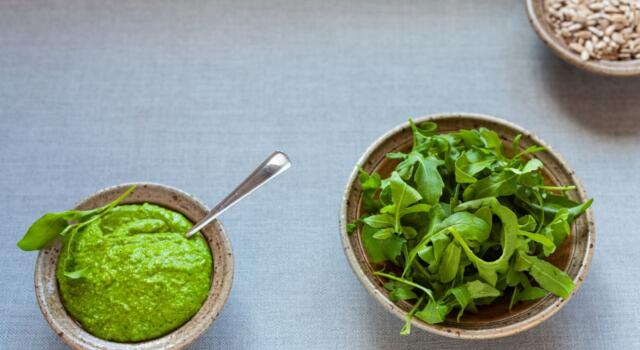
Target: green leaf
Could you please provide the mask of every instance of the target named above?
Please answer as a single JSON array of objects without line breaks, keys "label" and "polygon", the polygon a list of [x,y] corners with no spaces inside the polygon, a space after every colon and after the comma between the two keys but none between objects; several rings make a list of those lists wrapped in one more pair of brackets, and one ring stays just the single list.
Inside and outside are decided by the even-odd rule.
[{"label": "green leaf", "polygon": [[60,234],[68,224],[68,219],[70,215],[70,212],[61,212],[57,213],[47,213],[33,223],[21,240],[17,244],[20,249],[27,251],[38,250],[49,246],[52,242],[58,238]]},{"label": "green leaf", "polygon": [[386,229],[381,229],[375,232],[372,237],[375,239],[380,240],[384,240],[392,237],[394,232],[394,229],[392,228],[384,228]]},{"label": "green leaf", "polygon": [[405,208],[418,201],[422,198],[418,191],[411,187],[406,184],[402,179],[397,172],[393,172],[390,180],[389,185],[391,189],[392,200],[398,210]]},{"label": "green leaf", "polygon": [[455,278],[458,271],[458,267],[460,262],[461,253],[461,249],[459,245],[452,241],[445,250],[442,261],[440,264],[439,274],[440,278],[440,282],[445,283],[451,282]]},{"label": "green leaf", "polygon": [[466,283],[465,285],[472,299],[477,299],[492,297],[497,297],[501,295],[501,292],[492,286],[486,283],[477,280]]},{"label": "green leaf", "polygon": [[541,287],[550,292],[565,299],[569,297],[574,288],[574,284],[570,277],[565,272],[560,270],[549,262],[539,259],[535,257],[520,253],[519,256],[522,260],[526,261],[529,266],[528,270],[530,275],[532,276]]},{"label": "green leaf", "polygon": [[417,236],[417,232],[413,227],[409,226],[401,226],[401,233],[408,239],[412,239]]},{"label": "green leaf", "polygon": [[359,179],[360,185],[362,192],[362,200],[365,211],[372,213],[378,210],[381,205],[379,200],[376,199],[375,196],[377,192],[381,187],[381,179],[379,174],[374,172],[371,176],[360,167],[358,167],[359,171]]},{"label": "green leaf", "polygon": [[457,287],[451,288],[447,291],[446,295],[453,295],[459,307],[459,311],[457,317],[457,321],[459,322],[466,308],[472,301],[472,297],[467,288],[463,285]]},{"label": "green leaf", "polygon": [[474,149],[465,152],[455,161],[455,178],[457,183],[474,183],[478,180],[474,176],[492,165],[496,161],[495,156],[486,154]]},{"label": "green leaf", "polygon": [[367,217],[363,219],[363,222],[368,225],[375,228],[380,228],[393,227],[395,222],[393,217],[390,215],[386,214],[382,214],[380,215],[374,215]]},{"label": "green leaf", "polygon": [[488,283],[492,286],[495,286],[497,282],[498,277],[497,275],[496,268],[487,264],[479,263],[476,261],[474,261],[479,274],[479,277]]},{"label": "green leaf", "polygon": [[399,282],[395,281],[391,281],[384,284],[385,289],[386,289],[390,292],[389,296],[391,300],[395,302],[405,300],[417,299],[417,295],[413,292],[411,287]]},{"label": "green leaf", "polygon": [[433,235],[430,240],[435,251],[433,252],[436,262],[439,262],[442,258],[445,250],[451,241],[448,235],[444,232],[440,232],[440,233]]},{"label": "green leaf", "polygon": [[400,334],[403,335],[409,335],[411,331],[411,325],[414,315],[420,307],[424,298],[424,296],[420,297],[416,303],[407,315],[406,318],[405,323],[401,330]]},{"label": "green leaf", "polygon": [[[567,209],[569,216],[569,222],[573,222],[576,218],[587,210],[593,204],[593,198],[581,204],[563,196],[558,196],[550,194],[546,194],[544,198],[544,206],[542,207],[544,212],[547,217],[554,218],[561,209]],[[528,203],[532,208],[538,211],[541,209],[540,205],[536,203]]]},{"label": "green leaf", "polygon": [[429,224],[427,228],[427,233],[423,237],[420,242],[413,247],[409,253],[409,255],[405,262],[404,270],[402,275],[405,276],[413,264],[418,252],[424,250],[429,242],[430,238],[436,233],[435,228],[445,215],[442,205],[434,205],[430,210],[428,214],[429,218]]},{"label": "green leaf", "polygon": [[569,213],[567,209],[563,208],[558,210],[553,220],[547,225],[542,229],[542,233],[547,236],[552,238],[554,246],[558,246],[562,244],[570,231],[569,217]]},{"label": "green leaf", "polygon": [[429,300],[426,307],[422,310],[416,313],[415,316],[426,322],[430,324],[435,324],[443,322],[445,319],[447,314],[450,312],[451,308],[445,304],[431,300]]},{"label": "green leaf", "polygon": [[424,122],[417,126],[410,118],[409,121],[413,134],[413,147],[415,150],[417,146],[428,141],[435,133],[437,129],[437,124],[432,122]]},{"label": "green leaf", "polygon": [[532,232],[536,229],[537,225],[536,219],[531,215],[528,214],[518,218],[518,222],[520,230]]},{"label": "green leaf", "polygon": [[479,132],[484,143],[485,147],[493,151],[493,153],[500,157],[502,156],[503,151],[503,143],[497,133],[493,131],[486,128],[479,128]]},{"label": "green leaf", "polygon": [[88,272],[88,268],[87,267],[71,272],[66,272],[65,270],[64,275],[67,277],[73,279],[77,279],[82,278],[87,276]]},{"label": "green leaf", "polygon": [[66,232],[71,224],[71,221],[85,222],[93,217],[107,212],[118,204],[136,188],[135,184],[112,202],[104,206],[95,209],[83,211],[79,210],[72,210],[54,213],[47,213],[33,223],[22,238],[17,244],[19,248],[26,251],[39,250],[47,247]]},{"label": "green leaf", "polygon": [[441,176],[438,171],[438,166],[444,164],[444,162],[431,157],[426,158],[421,156],[418,159],[416,172],[414,178],[417,190],[427,203],[432,205],[438,203],[443,191],[444,183]]},{"label": "green leaf", "polygon": [[522,301],[535,300],[543,297],[547,295],[548,293],[547,291],[541,288],[535,287],[530,287],[523,290],[519,293],[518,301]]},{"label": "green leaf", "polygon": [[514,154],[520,150],[520,143],[522,138],[522,134],[518,134],[513,140],[512,142],[511,149],[511,153]]},{"label": "green leaf", "polygon": [[374,172],[370,175],[359,166],[359,178],[361,189],[364,191],[376,190],[380,188],[381,184],[381,178],[379,174]]},{"label": "green leaf", "polygon": [[555,251],[556,247],[553,241],[546,237],[545,235],[541,234],[532,233],[524,231],[518,231],[519,235],[526,237],[536,242],[541,244],[543,247],[544,256],[548,256]]},{"label": "green leaf", "polygon": [[517,174],[510,172],[501,172],[492,174],[468,186],[463,193],[463,199],[466,201],[483,198],[490,197],[506,196],[514,194],[515,192],[517,181]]},{"label": "green leaf", "polygon": [[486,198],[463,203],[456,207],[456,211],[471,209],[477,209],[483,206],[490,208],[493,213],[500,218],[502,225],[502,246],[503,244],[502,254],[498,259],[491,261],[486,261],[478,257],[467,244],[463,237],[459,234],[455,228],[449,228],[450,232],[458,242],[469,259],[477,268],[481,277],[493,285],[497,282],[497,277],[496,272],[505,272],[508,268],[508,263],[517,246],[517,239],[518,225],[516,215],[509,209],[501,204],[494,198]]},{"label": "green leaf", "polygon": [[389,186],[391,189],[391,195],[394,206],[394,225],[397,232],[400,231],[401,222],[400,222],[402,210],[422,199],[421,195],[416,190],[405,183],[397,172],[393,172],[389,182]]},{"label": "green leaf", "polygon": [[[430,269],[435,266],[437,267],[438,264],[435,257],[434,252],[434,246],[430,245],[426,246],[422,246],[418,251],[418,256],[424,261],[429,264]],[[436,271],[432,271],[433,274]]]},{"label": "green leaf", "polygon": [[527,271],[530,269],[531,265],[531,260],[522,257],[527,255],[526,254],[522,254],[520,253],[516,255],[516,258],[513,267],[515,270],[520,272],[523,271]]},{"label": "green leaf", "polygon": [[400,210],[400,214],[398,214],[402,217],[408,214],[419,213],[424,212],[422,213],[427,213],[431,210],[431,205],[419,203],[421,204],[416,204],[404,209]]},{"label": "green leaf", "polygon": [[460,235],[467,241],[476,246],[488,239],[490,231],[490,226],[482,219],[468,212],[457,212],[448,217],[436,226],[436,231],[444,231],[454,227]]},{"label": "green leaf", "polygon": [[433,294],[433,292],[429,289],[423,286],[416,283],[403,278],[379,271],[377,271],[372,274],[376,276],[381,276],[391,280],[396,281],[415,288],[425,293],[430,299],[431,300],[435,300]]},{"label": "green leaf", "polygon": [[405,240],[395,235],[383,240],[376,239],[372,236],[379,230],[364,224],[362,232],[362,241],[366,252],[373,263],[380,263],[386,261],[390,261],[397,264],[397,258],[401,253],[402,247],[405,243]]},{"label": "green leaf", "polygon": [[523,284],[527,283],[527,278],[523,272],[519,271],[512,267],[507,271],[506,277],[506,281],[507,285],[513,287],[519,284]]},{"label": "green leaf", "polygon": [[540,160],[536,159],[530,159],[525,165],[522,169],[511,168],[507,169],[515,174],[522,175],[536,171],[542,168],[543,168],[543,164]]}]

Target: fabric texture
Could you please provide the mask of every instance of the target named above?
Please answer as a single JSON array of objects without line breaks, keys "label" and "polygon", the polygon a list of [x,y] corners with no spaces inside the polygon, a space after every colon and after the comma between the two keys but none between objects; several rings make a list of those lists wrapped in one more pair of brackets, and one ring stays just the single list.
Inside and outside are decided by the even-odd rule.
[{"label": "fabric texture", "polygon": [[[292,0],[154,1],[7,0],[0,2],[0,296],[0,349],[65,349],[41,315],[34,296],[33,270],[36,254],[19,251],[15,244],[32,221],[44,212],[68,209],[78,200],[106,186],[133,181],[154,181],[178,187],[213,205],[273,150],[283,150],[292,157],[293,168],[223,215],[222,220],[231,239],[236,260],[233,290],[221,317],[190,349],[560,349],[630,349],[640,347],[637,291],[640,286],[640,235],[636,232],[640,188],[640,79],[605,78],[581,71],[557,59],[529,27],[523,2],[506,0],[484,1],[296,1]],[[338,217],[341,196],[351,169],[366,147],[384,132],[411,117],[450,111],[479,112],[501,117],[525,127],[547,141],[572,165],[595,201],[596,247],[590,273],[575,297],[555,316],[534,329],[503,339],[471,342],[443,338],[415,329],[411,336],[399,336],[402,322],[375,302],[358,282],[345,259],[339,239]]]}]

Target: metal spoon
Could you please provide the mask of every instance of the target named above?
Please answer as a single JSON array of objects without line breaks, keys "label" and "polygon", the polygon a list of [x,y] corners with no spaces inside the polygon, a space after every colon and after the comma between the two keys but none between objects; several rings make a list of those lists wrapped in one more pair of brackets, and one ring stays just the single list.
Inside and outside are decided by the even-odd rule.
[{"label": "metal spoon", "polygon": [[264,161],[238,186],[218,204],[201,220],[194,225],[190,230],[185,233],[186,238],[190,237],[197,232],[202,229],[226,210],[273,178],[287,170],[291,166],[291,162],[286,154],[276,151]]}]

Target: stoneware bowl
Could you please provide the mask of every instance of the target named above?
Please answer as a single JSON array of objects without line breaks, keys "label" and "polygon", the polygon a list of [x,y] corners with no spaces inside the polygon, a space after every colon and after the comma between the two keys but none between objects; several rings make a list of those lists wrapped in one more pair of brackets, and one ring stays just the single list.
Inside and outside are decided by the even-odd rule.
[{"label": "stoneware bowl", "polygon": [[[372,274],[379,268],[371,264],[362,245],[360,228],[349,235],[346,231],[346,224],[355,221],[363,212],[361,205],[361,190],[357,179],[358,175],[357,166],[361,166],[366,172],[377,171],[384,178],[388,176],[398,162],[384,157],[388,152],[409,151],[412,144],[412,133],[408,123],[404,123],[391,130],[376,140],[361,157],[354,168],[348,181],[342,200],[340,216],[340,231],[344,252],[355,274],[368,292],[381,304],[393,314],[404,320],[412,305],[406,302],[394,303],[388,298],[388,293],[383,286],[384,280]],[[479,308],[478,314],[466,313],[460,322],[456,322],[455,316],[438,325],[431,325],[413,317],[413,326],[436,334],[454,338],[475,339],[496,338],[511,335],[535,326],[552,316],[568,301],[552,295],[535,301],[517,304],[512,310],[508,310],[508,300],[499,300],[493,305]],[[506,121],[488,116],[473,114],[446,114],[417,118],[415,122],[433,121],[438,123],[440,133],[482,127],[490,128],[497,132],[505,142],[510,144],[516,134],[522,134],[521,146],[525,148],[534,145],[546,146],[547,151],[538,153],[536,157],[544,163],[544,175],[549,183],[558,184],[574,184],[578,188],[568,194],[572,199],[582,202],[588,198],[579,180],[563,159],[541,140],[527,131]],[[595,235],[592,210],[589,209],[572,224],[571,234],[562,246],[550,257],[549,261],[565,271],[574,281],[577,289],[586,276],[593,252]]]},{"label": "stoneware bowl", "polygon": [[613,76],[640,76],[640,59],[624,61],[595,60],[583,61],[578,54],[570,50],[564,42],[555,36],[554,29],[547,23],[546,18],[545,0],[527,0],[527,10],[530,23],[534,30],[545,44],[555,53],[561,58],[570,64],[597,74]]},{"label": "stoneware bowl", "polygon": [[[213,258],[211,286],[209,296],[197,314],[181,327],[162,337],[148,341],[136,343],[119,343],[103,340],[88,333],[74,320],[67,314],[61,300],[55,275],[57,261],[61,247],[60,241],[47,249],[40,251],[36,261],[35,276],[35,286],[36,296],[41,310],[53,330],[62,340],[75,349],[102,349],[106,350],[139,349],[181,349],[204,333],[221,312],[231,289],[233,274],[233,258],[230,243],[221,224],[216,221],[201,231],[210,247]],[[153,203],[181,213],[194,223],[205,215],[209,211],[207,207],[197,199],[180,190],[159,184],[145,183],[138,183],[136,189],[122,203]],[[74,209],[86,210],[104,205],[112,201],[133,184],[123,184],[104,189],[79,202]]]}]

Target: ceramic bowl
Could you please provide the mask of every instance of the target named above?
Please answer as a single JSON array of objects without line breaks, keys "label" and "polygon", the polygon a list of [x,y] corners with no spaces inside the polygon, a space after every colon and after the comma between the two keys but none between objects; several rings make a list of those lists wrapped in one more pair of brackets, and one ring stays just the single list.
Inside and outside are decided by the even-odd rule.
[{"label": "ceramic bowl", "polygon": [[540,38],[554,53],[567,62],[573,65],[591,72],[604,75],[615,76],[640,76],[640,59],[624,61],[595,60],[583,61],[578,54],[570,50],[563,41],[556,37],[553,29],[546,20],[545,0],[527,0],[527,10],[530,23],[534,30]]},{"label": "ceramic bowl", "polygon": [[[148,341],[136,343],[119,343],[100,339],[87,332],[73,319],[66,312],[60,297],[55,272],[61,245],[59,241],[48,249],[40,251],[36,261],[35,276],[35,286],[36,296],[41,310],[53,330],[62,340],[75,349],[94,349],[111,350],[134,349],[181,349],[204,333],[221,312],[231,289],[233,274],[233,257],[230,243],[221,224],[216,221],[201,231],[209,245],[213,258],[213,266],[210,293],[200,310],[186,323],[167,335]],[[183,191],[164,185],[148,183],[138,183],[136,189],[121,203],[153,203],[181,213],[194,223],[203,217],[209,210],[203,203]],[[122,184],[99,191],[78,203],[74,209],[86,210],[104,205],[112,201],[133,184]]]},{"label": "ceramic bowl", "polygon": [[[384,280],[372,274],[380,267],[374,266],[369,260],[361,242],[361,233],[359,229],[349,235],[346,231],[346,224],[355,221],[363,212],[361,205],[361,190],[357,178],[359,165],[367,172],[378,171],[383,178],[389,176],[397,161],[386,158],[385,153],[411,150],[412,134],[408,122],[394,128],[375,141],[360,158],[353,170],[347,184],[342,200],[340,218],[341,238],[345,254],[355,274],[368,292],[382,305],[393,314],[404,320],[412,305],[406,302],[394,303],[388,298],[388,293],[383,286]],[[475,339],[495,338],[511,335],[538,325],[558,311],[567,301],[553,295],[548,295],[536,301],[518,304],[510,311],[506,300],[500,300],[494,305],[481,307],[478,314],[466,313],[459,323],[451,317],[441,324],[431,325],[413,317],[413,326],[436,334],[454,338]],[[497,132],[506,143],[510,143],[517,134],[522,134],[521,146],[525,148],[534,145],[547,147],[547,152],[539,152],[536,157],[544,163],[544,175],[549,183],[558,184],[574,184],[578,188],[568,194],[572,199],[582,202],[588,198],[579,180],[563,159],[541,140],[527,131],[509,122],[488,116],[473,114],[446,114],[418,118],[415,122],[433,121],[438,123],[440,133],[482,127],[487,127]],[[593,252],[595,232],[592,210],[589,209],[572,224],[570,236],[548,260],[563,270],[575,281],[576,291],[586,276]]]}]

